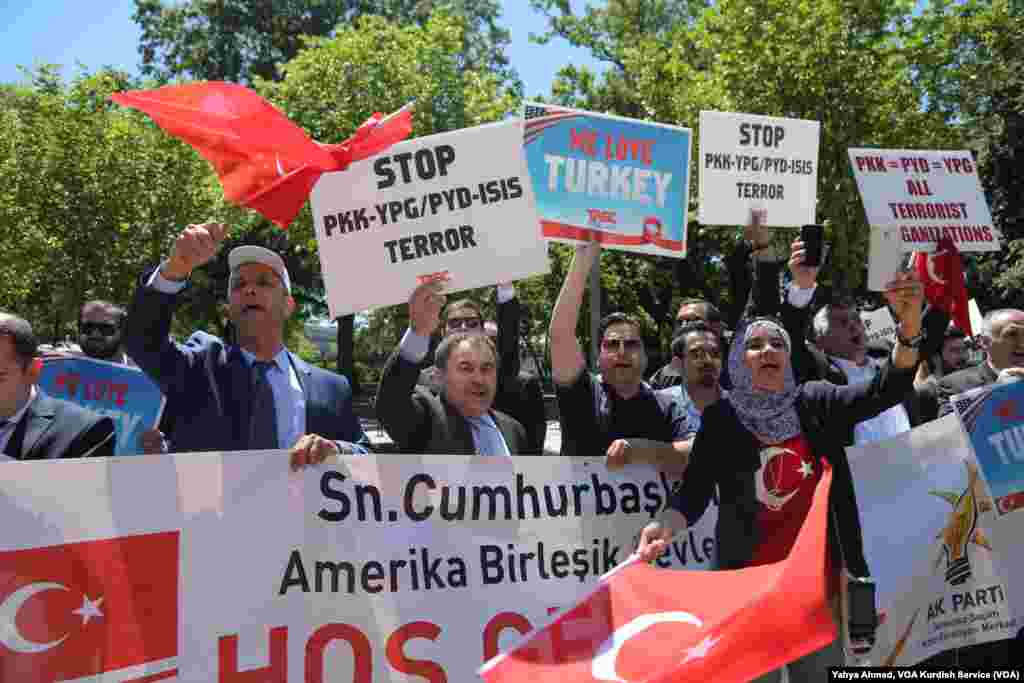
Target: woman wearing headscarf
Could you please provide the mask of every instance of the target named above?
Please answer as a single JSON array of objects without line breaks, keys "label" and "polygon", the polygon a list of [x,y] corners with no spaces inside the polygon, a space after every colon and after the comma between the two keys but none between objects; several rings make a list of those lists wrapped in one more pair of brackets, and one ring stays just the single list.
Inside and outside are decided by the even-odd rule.
[{"label": "woman wearing headscarf", "polygon": [[[870,576],[864,556],[851,474],[844,450],[844,436],[854,423],[870,418],[900,402],[913,388],[921,330],[922,286],[911,273],[900,273],[889,285],[885,295],[899,321],[899,342],[872,382],[841,387],[822,381],[795,386],[790,360],[791,342],[785,329],[774,319],[758,318],[741,322],[730,351],[729,368],[734,387],[727,397],[706,408],[681,487],[674,492],[658,519],[644,528],[637,551],[645,561],[661,556],[671,538],[703,515],[717,484],[719,492],[719,515],[715,533],[719,569],[736,569],[780,561],[787,556],[810,507],[813,493],[823,471],[822,460],[832,465],[833,479],[829,502],[829,562],[834,587],[838,585],[838,570],[843,567],[854,577]],[[836,642],[789,665],[791,681],[823,681],[827,667],[843,665],[843,648]],[[781,680],[777,670],[757,680],[767,682]]]}]

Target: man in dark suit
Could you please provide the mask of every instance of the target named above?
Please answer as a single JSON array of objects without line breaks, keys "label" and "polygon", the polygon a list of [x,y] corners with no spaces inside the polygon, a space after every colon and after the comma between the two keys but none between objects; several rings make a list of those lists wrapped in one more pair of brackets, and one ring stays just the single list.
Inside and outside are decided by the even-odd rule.
[{"label": "man in dark suit", "polygon": [[238,332],[237,346],[203,332],[195,332],[184,345],[171,341],[169,333],[178,293],[184,289],[192,271],[212,259],[226,236],[226,225],[212,223],[188,226],[177,239],[169,259],[143,277],[128,314],[124,343],[131,358],[162,388],[176,422],[169,438],[176,452],[291,448],[292,464],[299,466],[339,453],[366,453],[368,442],[353,411],[350,386],[345,378],[307,364],[284,347],[284,324],[294,310],[288,271],[279,255],[262,247],[242,246],[229,253],[229,315]]},{"label": "man in dark suit", "polygon": [[[543,391],[538,377],[531,373],[521,372],[520,351],[520,329],[521,307],[513,284],[499,284],[496,288],[497,329],[496,348],[498,355],[498,377],[494,408],[516,419],[526,430],[528,441],[526,450],[539,453],[543,450],[547,427]],[[485,324],[480,307],[470,299],[459,299],[448,304],[443,313],[445,318],[440,326],[444,335],[463,332],[485,334]],[[444,386],[444,373],[434,365],[421,370],[419,384],[429,389],[437,396]]]},{"label": "man in dark suit", "polygon": [[987,313],[983,320],[982,328],[977,336],[986,353],[986,360],[979,364],[947,375],[936,381],[930,381],[923,385],[919,391],[923,414],[928,420],[943,416],[952,411],[951,398],[957,394],[1001,381],[1024,378],[1024,311],[1016,309],[997,309]]},{"label": "man in dark suit", "polygon": [[435,354],[435,364],[443,380],[439,395],[416,386],[421,364],[426,356],[430,337],[440,324],[440,314],[444,299],[438,283],[428,283],[418,287],[410,297],[409,308],[410,326],[396,351],[387,362],[379,386],[376,403],[378,417],[402,452],[496,456],[539,455],[543,452],[530,445],[525,429],[516,419],[493,409],[498,383],[498,356],[494,345],[486,335],[464,331],[447,335],[441,342]]},{"label": "man in dark suit", "polygon": [[42,363],[36,356],[38,345],[30,324],[19,317],[0,312],[0,453],[12,459],[33,460],[113,455],[116,440],[113,422],[109,417],[103,417],[69,402],[48,396],[36,387]]}]

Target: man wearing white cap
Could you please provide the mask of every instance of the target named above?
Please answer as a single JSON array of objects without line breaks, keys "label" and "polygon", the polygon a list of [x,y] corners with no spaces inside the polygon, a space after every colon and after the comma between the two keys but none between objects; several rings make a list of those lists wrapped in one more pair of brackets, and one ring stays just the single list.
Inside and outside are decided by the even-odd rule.
[{"label": "man wearing white cap", "polygon": [[229,253],[229,316],[237,331],[237,347],[205,332],[194,332],[185,344],[177,344],[168,337],[178,293],[185,288],[192,271],[214,258],[228,231],[222,223],[190,225],[178,236],[170,256],[155,270],[143,276],[127,318],[124,342],[129,355],[163,390],[176,420],[170,439],[177,452],[246,450],[290,448],[294,466],[317,462],[335,453],[366,453],[368,441],[352,409],[350,386],[345,378],[307,364],[284,347],[284,325],[295,309],[288,272],[280,255],[259,246],[239,246]]}]

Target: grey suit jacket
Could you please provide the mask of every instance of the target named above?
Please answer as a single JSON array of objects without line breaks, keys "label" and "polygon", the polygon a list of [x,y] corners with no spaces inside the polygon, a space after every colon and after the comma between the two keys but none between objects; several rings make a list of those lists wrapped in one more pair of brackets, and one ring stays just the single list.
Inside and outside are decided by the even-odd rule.
[{"label": "grey suit jacket", "polygon": [[[416,388],[421,366],[404,360],[396,349],[386,364],[379,386],[376,401],[377,417],[403,453],[474,455],[476,451],[468,421],[449,404],[442,393],[436,396],[428,390]],[[540,455],[540,452],[528,452],[525,428],[512,417],[491,409],[490,414],[501,433],[512,455]]]},{"label": "grey suit jacket", "polygon": [[102,456],[113,456],[116,443],[115,427],[110,417],[102,416],[72,403],[51,397],[40,391],[16,425],[4,450],[4,454],[19,460],[32,460]]}]

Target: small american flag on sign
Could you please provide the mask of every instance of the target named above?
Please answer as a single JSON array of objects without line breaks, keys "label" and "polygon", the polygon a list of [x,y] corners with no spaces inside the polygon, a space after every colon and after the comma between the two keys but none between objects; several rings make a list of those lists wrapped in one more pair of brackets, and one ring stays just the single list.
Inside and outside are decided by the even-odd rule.
[{"label": "small american flag on sign", "polygon": [[979,416],[992,393],[993,387],[987,386],[976,390],[954,396],[952,400],[954,409],[959,416],[968,435],[973,433]]},{"label": "small american flag on sign", "polygon": [[541,133],[546,129],[563,121],[582,117],[582,114],[552,106],[528,104],[524,107],[524,144],[529,144],[540,137]]}]

